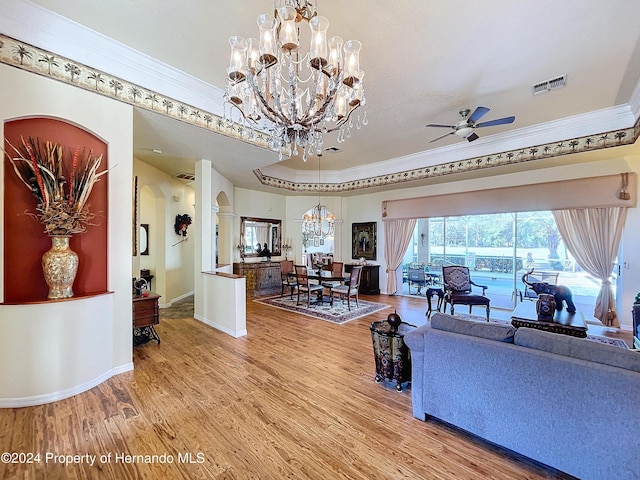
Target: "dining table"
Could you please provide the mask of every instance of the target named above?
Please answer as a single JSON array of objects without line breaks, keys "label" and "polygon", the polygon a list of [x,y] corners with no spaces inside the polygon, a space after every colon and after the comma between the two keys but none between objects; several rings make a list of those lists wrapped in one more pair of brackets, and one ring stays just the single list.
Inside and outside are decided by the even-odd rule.
[{"label": "dining table", "polygon": [[[331,289],[332,287],[324,284],[331,282],[339,282],[341,285],[348,281],[350,277],[350,274],[335,275],[331,271],[327,270],[318,270],[314,271],[308,271],[307,278],[311,280],[317,280],[321,284],[327,288]],[[327,297],[323,294],[323,302],[327,301],[328,303],[331,299],[331,296]]]}]

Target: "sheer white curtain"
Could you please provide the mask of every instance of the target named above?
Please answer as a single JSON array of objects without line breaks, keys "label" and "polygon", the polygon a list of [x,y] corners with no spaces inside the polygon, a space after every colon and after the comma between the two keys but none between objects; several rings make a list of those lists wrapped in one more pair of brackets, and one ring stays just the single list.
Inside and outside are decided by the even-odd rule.
[{"label": "sheer white curtain", "polygon": [[416,223],[416,219],[396,219],[394,220],[388,220],[384,221],[385,233],[385,259],[387,266],[387,293],[393,296],[397,291],[397,287],[396,272],[401,263],[411,239]]},{"label": "sheer white curtain", "polygon": [[609,326],[619,327],[616,311],[614,294],[610,279],[613,268],[613,263],[617,254],[627,212],[627,207],[612,207],[608,208],[594,208],[563,210],[553,211],[556,223],[562,237],[568,249],[582,268],[590,274],[601,280],[602,285],[597,297],[594,312],[594,316]]},{"label": "sheer white curtain", "polygon": [[262,245],[263,247],[268,241],[269,231],[269,227],[263,224],[259,224],[255,226],[256,241]]}]

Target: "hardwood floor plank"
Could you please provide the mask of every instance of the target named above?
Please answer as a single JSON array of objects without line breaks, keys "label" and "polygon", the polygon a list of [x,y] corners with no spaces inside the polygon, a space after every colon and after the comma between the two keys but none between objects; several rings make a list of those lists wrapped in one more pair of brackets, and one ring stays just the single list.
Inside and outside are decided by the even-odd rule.
[{"label": "hardwood floor plank", "polygon": [[[134,370],[117,376],[83,394],[44,406],[0,410],[0,447],[2,451],[98,455],[96,464],[61,465],[52,463],[24,465],[0,464],[0,479],[28,478],[113,479],[355,479],[524,479],[567,478],[562,474],[506,452],[437,421],[422,422],[412,416],[410,388],[399,394],[392,385],[374,383],[375,366],[369,324],[384,319],[395,309],[404,321],[418,325],[425,323],[425,300],[414,297],[362,296],[368,300],[390,304],[390,308],[339,326],[251,301],[247,301],[247,337],[235,339],[193,319],[192,314],[178,305],[156,326],[163,343],[159,346],[154,342],[134,348]],[[173,460],[148,464],[128,456],[164,456]],[[110,454],[110,461],[98,460]]]}]

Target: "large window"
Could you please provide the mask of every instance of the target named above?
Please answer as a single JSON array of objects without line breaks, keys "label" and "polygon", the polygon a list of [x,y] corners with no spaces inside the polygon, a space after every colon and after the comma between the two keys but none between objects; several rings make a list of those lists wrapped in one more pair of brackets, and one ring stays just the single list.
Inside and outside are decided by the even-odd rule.
[{"label": "large window", "polygon": [[[488,286],[487,294],[491,299],[492,308],[512,309],[520,301],[524,291],[522,277],[527,271],[544,272],[553,281],[571,288],[577,308],[588,315],[593,309],[600,286],[600,281],[587,274],[575,262],[562,241],[551,212],[538,212],[511,213],[418,219],[412,241],[404,258],[405,266],[412,262],[424,263],[431,276],[440,273],[443,265],[467,265],[471,270],[472,278],[476,283]],[[403,288],[403,293],[409,293],[409,286],[407,281]],[[414,287],[410,293],[417,294]],[[615,275],[611,281],[615,286]]]}]

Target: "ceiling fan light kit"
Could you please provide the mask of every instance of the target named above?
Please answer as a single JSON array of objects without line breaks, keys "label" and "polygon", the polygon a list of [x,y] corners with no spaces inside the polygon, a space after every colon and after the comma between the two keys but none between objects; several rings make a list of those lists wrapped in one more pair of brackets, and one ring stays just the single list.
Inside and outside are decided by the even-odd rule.
[{"label": "ceiling fan light kit", "polygon": [[[269,146],[283,158],[283,149],[294,155],[298,155],[298,147],[302,148],[302,159],[306,161],[308,155],[322,155],[323,134],[338,131],[337,141],[341,143],[351,135],[351,128],[368,124],[365,111],[362,117],[352,118],[353,112],[366,103],[364,93],[363,73],[360,69],[359,55],[363,44],[356,40],[343,41],[341,37],[334,36],[327,39],[328,19],[319,15],[311,0],[274,0],[274,13],[258,15],[259,39],[234,36],[230,38],[231,55],[225,83],[225,104],[231,105],[228,114],[225,106],[225,118],[231,123],[232,111],[239,111],[245,124],[269,134]],[[301,47],[301,22],[306,22],[309,28],[310,44],[306,54]]]},{"label": "ceiling fan light kit", "polygon": [[478,123],[479,120],[491,110],[487,107],[479,106],[471,113],[471,109],[465,109],[458,111],[462,119],[454,125],[434,124],[427,124],[426,127],[447,128],[451,129],[451,131],[430,141],[429,144],[444,138],[449,135],[454,134],[471,142],[479,138],[475,130],[477,128],[509,124],[515,122],[515,116],[511,116]]}]

